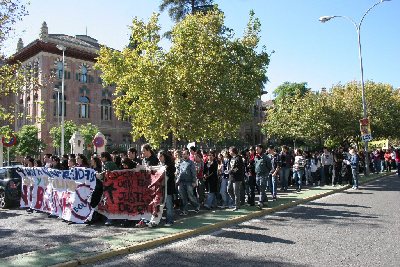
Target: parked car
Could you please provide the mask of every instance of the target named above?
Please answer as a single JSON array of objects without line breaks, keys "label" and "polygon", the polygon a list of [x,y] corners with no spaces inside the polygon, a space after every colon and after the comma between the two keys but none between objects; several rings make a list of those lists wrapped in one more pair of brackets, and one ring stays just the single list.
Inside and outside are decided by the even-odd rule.
[{"label": "parked car", "polygon": [[23,166],[23,164],[21,162],[17,161],[11,161],[8,163],[7,161],[3,161],[3,166]]},{"label": "parked car", "polygon": [[10,166],[12,167],[1,167],[0,170],[0,208],[5,208],[10,207],[14,205],[18,205],[21,197],[21,181],[22,183],[21,177],[16,170],[21,167]]}]

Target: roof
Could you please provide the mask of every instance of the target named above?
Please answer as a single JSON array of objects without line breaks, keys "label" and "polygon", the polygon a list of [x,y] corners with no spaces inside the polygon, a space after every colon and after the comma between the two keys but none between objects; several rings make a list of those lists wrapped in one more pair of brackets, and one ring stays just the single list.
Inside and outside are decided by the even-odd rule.
[{"label": "roof", "polygon": [[62,55],[62,51],[57,48],[57,45],[62,45],[66,47],[65,56],[70,57],[86,60],[94,62],[99,53],[100,45],[95,38],[85,35],[79,35],[75,36],[75,37],[63,34],[49,34],[46,38],[42,39],[37,39],[33,41],[10,57],[8,61],[12,63],[18,61],[22,62],[30,58],[43,51],[55,54]]}]

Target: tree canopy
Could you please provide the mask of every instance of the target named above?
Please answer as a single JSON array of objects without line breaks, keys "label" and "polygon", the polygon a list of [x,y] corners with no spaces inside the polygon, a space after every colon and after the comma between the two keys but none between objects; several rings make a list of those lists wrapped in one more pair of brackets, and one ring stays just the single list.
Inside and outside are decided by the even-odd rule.
[{"label": "tree canopy", "polygon": [[[333,86],[329,92],[321,93],[317,93],[309,91],[303,95],[298,94],[289,98],[281,98],[280,101],[275,101],[274,106],[267,111],[266,120],[263,125],[263,130],[269,138],[297,140],[301,140],[308,144],[316,143],[324,141],[331,143],[354,142],[360,140],[360,133],[359,120],[363,117],[361,95],[361,85],[356,82],[351,82],[344,85],[340,84]],[[399,138],[400,134],[396,129],[396,122],[400,119],[400,115],[398,111],[400,107],[400,94],[390,85],[368,81],[365,85],[368,116],[370,117],[372,135],[374,139],[389,138]]]},{"label": "tree canopy", "polygon": [[213,4],[213,0],[162,0],[161,4],[160,5],[160,11],[163,12],[168,9],[168,13],[172,20],[176,22],[179,22],[189,14],[194,14],[195,8],[200,6],[209,5]]},{"label": "tree canopy", "polygon": [[102,47],[96,66],[103,72],[103,81],[108,84],[115,84],[116,88],[114,104],[117,116],[130,119],[134,138],[144,137],[151,143],[157,146],[171,134],[177,139],[194,141],[212,139],[216,141],[236,135],[241,123],[249,116],[249,109],[260,96],[263,85],[267,80],[266,73],[269,59],[264,47],[259,47],[260,22],[251,11],[249,22],[242,38],[233,38],[233,33],[224,27],[224,15],[216,10],[204,14],[200,13],[191,14],[176,24],[171,33],[171,47],[169,51],[160,48],[160,27],[158,23],[158,15],[154,14],[148,23],[134,18],[132,28],[132,39],[137,41],[135,46],[128,47],[121,52]]}]

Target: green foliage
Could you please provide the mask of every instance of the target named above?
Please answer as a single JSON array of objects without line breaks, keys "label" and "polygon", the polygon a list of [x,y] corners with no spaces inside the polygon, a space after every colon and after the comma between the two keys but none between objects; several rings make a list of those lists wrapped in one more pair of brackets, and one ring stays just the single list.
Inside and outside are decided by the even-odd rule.
[{"label": "green foliage", "polygon": [[35,156],[40,155],[40,151],[44,151],[46,144],[38,138],[39,130],[35,125],[24,125],[19,131],[16,135],[17,137],[16,153],[21,156],[27,156],[25,155]]},{"label": "green foliage", "polygon": [[310,93],[310,88],[307,87],[307,83],[306,82],[300,83],[294,83],[286,82],[276,88],[273,93],[275,97],[275,101],[277,102],[282,101],[287,101],[291,98],[296,97],[301,97],[305,96],[309,91]]},{"label": "green foliage", "polygon": [[[70,146],[69,141],[73,134],[73,133],[77,131],[78,129],[77,125],[72,121],[65,121],[64,124],[64,151],[66,154],[70,153]],[[52,143],[54,148],[60,148],[61,146],[61,126],[56,126],[50,129],[50,134],[53,141]]]},{"label": "green foliage", "polygon": [[133,22],[131,39],[136,41],[121,52],[105,48],[101,48],[96,67],[102,71],[104,83],[116,85],[116,98],[113,102],[118,118],[129,118],[132,123],[132,134],[136,139],[143,136],[153,145],[157,146],[171,134],[178,140],[187,140],[196,141],[210,139],[216,141],[235,136],[239,127],[249,117],[249,109],[260,96],[263,83],[267,80],[266,71],[269,61],[265,48],[258,48],[260,23],[251,12],[248,27],[242,39],[232,39],[233,33],[224,27],[224,15],[216,10],[206,14],[187,15],[184,20],[176,24],[171,33],[172,46],[168,52],[159,47],[160,35],[157,15],[153,15],[147,24],[135,18]]},{"label": "green foliage", "polygon": [[[299,94],[293,95],[289,98],[284,97],[274,103],[274,107],[267,111],[266,121],[263,125],[263,131],[271,138],[301,140],[308,142],[312,142],[316,140],[325,140],[325,145],[330,146],[335,146],[345,141],[352,142],[359,140],[360,136],[359,120],[363,117],[361,94],[361,85],[355,82],[351,82],[345,85],[336,85],[332,87],[329,93],[317,93],[309,92],[303,95]],[[367,109],[371,124],[372,135],[374,139],[391,138],[399,138],[400,134],[397,128],[397,122],[400,118],[399,110],[400,106],[400,95],[390,85],[380,83],[369,82],[365,83]]]},{"label": "green foliage", "polygon": [[79,131],[82,135],[84,139],[85,145],[91,144],[92,140],[93,140],[95,135],[99,132],[99,128],[97,126],[90,123],[89,123],[79,126]]},{"label": "green foliage", "polygon": [[173,21],[178,22],[185,18],[188,14],[193,14],[196,7],[204,5],[209,5],[213,4],[213,0],[162,0],[162,2],[160,5],[160,11],[163,12],[167,9],[169,15]]}]

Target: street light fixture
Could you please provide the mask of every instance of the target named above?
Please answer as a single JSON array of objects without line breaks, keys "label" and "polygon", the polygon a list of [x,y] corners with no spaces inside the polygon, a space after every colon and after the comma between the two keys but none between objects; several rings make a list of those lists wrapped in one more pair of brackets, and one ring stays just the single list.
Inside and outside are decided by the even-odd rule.
[{"label": "street light fixture", "polygon": [[62,101],[61,114],[61,153],[60,151],[61,156],[64,155],[64,134],[65,136],[64,127],[64,115],[65,111],[64,94],[64,77],[65,57],[65,53],[66,47],[62,45],[58,44],[56,47],[60,50],[62,51],[62,73],[61,98],[63,102]]},{"label": "street light fixture", "polygon": [[[362,23],[367,14],[375,7],[383,2],[392,1],[390,0],[380,0],[380,1],[376,3],[372,6],[366,11],[358,24],[351,18],[350,17],[337,15],[333,16],[323,16],[319,18],[320,23],[324,23],[334,18],[341,17],[339,18],[344,18],[350,21],[355,27],[357,33],[358,39],[359,60],[360,66],[361,77],[362,95],[363,116],[364,120],[368,118],[367,111],[367,107],[365,95],[364,77],[363,70],[363,65],[361,49],[361,45],[360,32]],[[365,143],[364,147],[365,153],[365,174],[368,175],[369,173],[369,165],[368,144],[368,140],[366,140]]]}]

